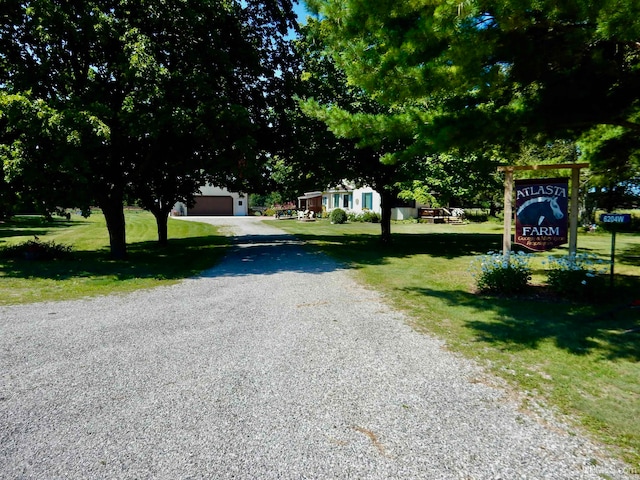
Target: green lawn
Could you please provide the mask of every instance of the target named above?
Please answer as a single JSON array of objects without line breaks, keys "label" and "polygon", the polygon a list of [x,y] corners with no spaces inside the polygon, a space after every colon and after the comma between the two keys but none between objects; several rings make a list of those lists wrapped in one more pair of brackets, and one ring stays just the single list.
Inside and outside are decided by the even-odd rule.
[{"label": "green lawn", "polygon": [[0,259],[0,305],[50,300],[61,300],[115,293],[120,293],[174,283],[183,278],[194,275],[216,263],[226,250],[227,240],[212,225],[169,219],[169,247],[158,248],[155,219],[150,213],[132,210],[126,212],[127,238],[129,258],[126,262],[109,260],[108,235],[103,216],[96,212],[87,219],[73,215],[69,221],[57,218],[46,222],[39,217],[18,217],[0,224],[0,247],[32,240],[36,236],[42,241],[51,241],[73,246],[73,257],[68,260],[38,261]]},{"label": "green lawn", "polygon": [[[297,235],[350,266],[363,281],[384,293],[395,306],[405,311],[414,319],[416,328],[430,332],[446,340],[450,349],[476,359],[523,392],[525,405],[535,399],[568,416],[576,429],[585,428],[636,467],[640,467],[640,331],[628,331],[640,328],[640,308],[627,307],[634,300],[640,300],[640,234],[617,234],[616,291],[603,295],[610,301],[593,304],[578,303],[544,296],[535,287],[529,294],[511,298],[496,298],[476,294],[469,266],[473,256],[502,248],[502,226],[494,223],[462,225],[396,224],[392,226],[393,245],[385,248],[378,243],[380,225],[362,224],[333,225],[321,219],[316,222],[276,221],[275,225]],[[578,251],[595,253],[608,261],[611,244],[610,234],[581,234],[578,241]],[[544,279],[539,259],[534,283]],[[554,254],[567,253],[560,248]]]}]

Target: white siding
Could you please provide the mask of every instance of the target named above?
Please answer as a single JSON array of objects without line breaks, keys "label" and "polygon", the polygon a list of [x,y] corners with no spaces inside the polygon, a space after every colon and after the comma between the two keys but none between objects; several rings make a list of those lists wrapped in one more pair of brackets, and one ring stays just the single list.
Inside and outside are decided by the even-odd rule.
[{"label": "white siding", "polygon": [[418,208],[404,207],[396,207],[392,209],[391,220],[406,220],[412,218],[417,218],[418,212]]},{"label": "white siding", "polygon": [[376,213],[381,214],[381,197],[378,192],[374,191],[371,187],[364,187],[362,188],[358,188],[353,191],[353,205],[352,209],[354,212],[361,213],[364,211],[363,202],[363,193],[372,193],[372,205],[370,210]]},{"label": "white siding", "polygon": [[[367,193],[371,193],[371,206],[370,210],[378,214],[382,214],[381,205],[381,195],[370,187],[363,187],[351,190],[337,189],[330,189],[323,192],[323,205],[328,212],[337,207],[344,208],[342,205],[344,195],[347,194],[351,195],[349,208],[345,209],[357,214],[364,212],[363,201],[363,194]],[[394,207],[391,214],[393,220],[404,220],[412,218],[417,218],[418,208],[402,207]],[[335,194],[339,194],[339,205],[334,205]]]}]

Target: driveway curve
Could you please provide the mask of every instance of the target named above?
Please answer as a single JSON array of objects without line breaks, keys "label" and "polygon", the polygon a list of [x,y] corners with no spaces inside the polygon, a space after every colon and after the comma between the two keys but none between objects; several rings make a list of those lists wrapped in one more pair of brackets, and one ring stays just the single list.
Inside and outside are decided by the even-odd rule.
[{"label": "driveway curve", "polygon": [[520,410],[518,402],[506,391],[494,385],[474,363],[449,353],[441,341],[412,330],[401,314],[389,308],[378,294],[356,283],[348,271],[326,256],[303,248],[295,238],[254,218],[196,218],[225,226],[236,246],[218,266],[174,286],[127,294],[65,302],[0,307],[0,478],[46,478],[382,479],[569,479],[634,478],[600,448],[579,436],[571,435],[548,415],[547,422]]}]

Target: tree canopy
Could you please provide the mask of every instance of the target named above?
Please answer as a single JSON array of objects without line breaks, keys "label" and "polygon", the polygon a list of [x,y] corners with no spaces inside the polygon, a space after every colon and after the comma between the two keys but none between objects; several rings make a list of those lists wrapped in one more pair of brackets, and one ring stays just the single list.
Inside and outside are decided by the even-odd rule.
[{"label": "tree canopy", "polygon": [[303,83],[307,84],[302,109],[308,116],[325,124],[336,137],[349,140],[352,148],[345,152],[348,158],[343,164],[342,177],[374,187],[382,196],[382,240],[386,243],[390,241],[390,226],[391,210],[399,193],[403,199],[447,203],[452,200],[479,196],[495,178],[496,158],[492,151],[479,154],[458,147],[445,153],[417,139],[416,127],[419,117],[426,112],[411,105],[381,101],[375,94],[350,79],[331,41],[333,33],[329,20],[322,19],[308,19],[308,25],[303,31],[305,38],[300,43],[306,47],[301,53],[304,68]]},{"label": "tree canopy", "polygon": [[[377,101],[394,109],[397,114],[377,124],[381,135],[403,124],[414,133],[414,142],[411,148],[395,155],[464,147],[478,150],[497,143],[514,151],[522,141],[589,138],[596,129],[609,126],[611,134],[606,142],[591,143],[594,151],[616,150],[619,158],[633,158],[640,128],[640,24],[636,21],[640,6],[635,0],[604,0],[596,2],[584,0],[472,0],[452,2],[446,0],[402,2],[387,0],[372,3],[359,0],[309,0],[307,4],[323,18],[329,50],[351,84],[359,86]],[[626,165],[637,169],[637,161]]]},{"label": "tree canopy", "polygon": [[299,139],[302,148],[310,148],[309,139],[313,139],[316,153],[325,156],[322,169],[326,182],[323,186],[336,185],[347,179],[361,185],[368,185],[380,193],[382,214],[381,229],[381,238],[384,243],[390,242],[391,209],[400,189],[400,183],[410,180],[417,173],[401,162],[380,162],[387,152],[392,152],[406,141],[399,130],[394,136],[377,136],[378,129],[366,127],[369,122],[385,121],[389,108],[373,100],[361,87],[349,84],[343,70],[339,68],[334,60],[326,51],[326,41],[323,22],[308,18],[308,24],[302,29],[303,37],[296,42],[302,64],[300,97],[300,108],[304,115],[298,115],[296,123],[298,127],[313,133]]},{"label": "tree canopy", "polygon": [[[135,201],[156,215],[160,241],[166,240],[166,217],[177,199],[189,204],[200,185],[206,181],[244,191],[267,184],[268,172],[293,171],[301,186],[345,177],[371,185],[383,194],[384,213],[400,188],[444,196],[479,195],[497,162],[518,156],[523,144],[577,141],[578,153],[590,161],[598,183],[608,190],[640,179],[640,43],[639,4],[634,0],[418,0],[410,2],[346,0],[307,0],[308,6],[320,15],[310,23],[294,52],[287,37],[295,23],[290,0],[93,0],[84,2],[28,1],[4,3],[0,9],[0,154],[4,186],[0,200],[0,214],[13,201],[27,198],[45,213],[67,205],[85,209],[96,203],[106,216],[113,256],[126,255],[123,201]],[[294,92],[303,100],[299,109],[292,102]],[[297,69],[297,56],[303,56],[302,72]],[[301,83],[292,81],[295,73],[301,73]]]},{"label": "tree canopy", "polygon": [[223,186],[248,182],[271,147],[276,136],[278,108],[285,93],[292,56],[285,38],[294,21],[290,0],[248,1],[207,0],[198,2],[175,0],[57,2],[50,0],[33,0],[2,5],[0,20],[0,139],[4,176],[39,201],[45,211],[62,206],[86,206],[95,203],[103,209],[109,230],[112,256],[126,256],[125,226],[122,210],[125,198],[136,200],[157,215],[160,239],[166,239],[166,217],[176,200],[190,201],[199,186],[207,179]]}]

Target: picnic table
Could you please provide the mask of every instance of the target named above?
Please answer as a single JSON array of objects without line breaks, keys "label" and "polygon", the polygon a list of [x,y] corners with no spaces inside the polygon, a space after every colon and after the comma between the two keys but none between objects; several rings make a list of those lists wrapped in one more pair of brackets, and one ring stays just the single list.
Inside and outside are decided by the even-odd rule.
[{"label": "picnic table", "polygon": [[457,209],[454,209],[454,213],[445,208],[419,208],[418,212],[418,216],[419,220],[423,220],[427,223],[451,223],[458,224],[462,223],[462,219],[460,215],[455,215]]},{"label": "picnic table", "polygon": [[292,219],[297,218],[297,211],[294,209],[277,209],[274,215],[275,218],[280,220],[281,219]]}]

